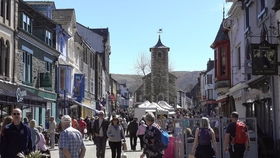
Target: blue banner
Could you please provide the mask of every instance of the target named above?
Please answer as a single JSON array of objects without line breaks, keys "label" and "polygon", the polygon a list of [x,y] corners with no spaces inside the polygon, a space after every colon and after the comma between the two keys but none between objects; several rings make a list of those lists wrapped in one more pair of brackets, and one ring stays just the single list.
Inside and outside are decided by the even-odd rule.
[{"label": "blue banner", "polygon": [[74,83],[73,96],[76,97],[76,101],[81,102],[82,102],[83,99],[85,94],[85,78],[84,74],[74,74]]}]

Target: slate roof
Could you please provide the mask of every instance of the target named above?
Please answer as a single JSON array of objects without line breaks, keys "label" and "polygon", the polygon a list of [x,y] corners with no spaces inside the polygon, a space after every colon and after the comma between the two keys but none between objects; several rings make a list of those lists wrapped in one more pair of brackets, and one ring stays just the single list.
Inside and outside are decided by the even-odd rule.
[{"label": "slate roof", "polygon": [[162,44],[161,39],[159,34],[159,38],[157,44],[151,48],[168,48],[170,47],[166,47],[166,46]]},{"label": "slate roof", "polygon": [[89,43],[90,46],[99,53],[100,53],[104,52],[103,41],[104,37],[101,35],[97,33],[91,29],[77,22],[77,32],[78,32],[80,36],[82,36],[84,40],[88,43]]},{"label": "slate roof", "polygon": [[101,35],[106,41],[109,35],[109,31],[108,28],[91,28],[90,30],[100,35]]},{"label": "slate roof", "polygon": [[213,48],[215,48],[216,44],[220,42],[227,41],[229,40],[228,32],[227,30],[223,28],[223,22],[224,22],[223,20],[220,26],[219,30],[214,41],[211,46]]},{"label": "slate roof", "polygon": [[30,5],[51,5],[55,6],[55,5],[54,1],[24,1]]}]

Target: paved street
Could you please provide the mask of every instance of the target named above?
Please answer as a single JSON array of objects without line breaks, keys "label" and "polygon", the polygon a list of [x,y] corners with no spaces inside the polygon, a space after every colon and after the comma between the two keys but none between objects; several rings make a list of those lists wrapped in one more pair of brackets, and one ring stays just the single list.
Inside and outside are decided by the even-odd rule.
[{"label": "paved street", "polygon": [[[126,152],[128,158],[139,158],[142,152],[140,149],[140,143],[138,139],[138,141],[137,148],[136,146],[136,151],[131,151],[129,138],[126,138],[128,149]],[[86,154],[85,158],[94,158],[96,153],[96,146],[94,145],[92,141],[85,140],[86,150]],[[59,155],[57,146],[54,148],[56,149],[51,151],[51,158],[59,158]],[[108,144],[107,142],[105,158],[111,158],[111,151]]]}]

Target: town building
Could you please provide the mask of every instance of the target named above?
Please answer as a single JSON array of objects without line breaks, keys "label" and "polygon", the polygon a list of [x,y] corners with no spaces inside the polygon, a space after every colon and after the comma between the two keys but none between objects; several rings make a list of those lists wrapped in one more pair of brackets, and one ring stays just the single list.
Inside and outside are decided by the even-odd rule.
[{"label": "town building", "polygon": [[[43,99],[45,103],[29,106],[23,106],[23,116],[28,118],[37,120],[38,124],[45,127],[46,123],[46,119],[52,114],[56,114],[57,104],[57,95],[55,91],[56,71],[57,64],[58,58],[60,54],[56,49],[56,32],[57,24],[53,21],[47,17],[33,9],[32,7],[23,1],[20,0],[18,6],[18,26],[16,47],[15,64],[16,75],[15,76],[15,82],[33,95]],[[27,95],[28,98],[32,98]]]},{"label": "town building", "polygon": [[170,48],[163,45],[159,36],[158,42],[157,43],[154,47],[150,48],[151,56],[151,73],[150,73],[143,77],[143,85],[142,85],[136,90],[136,94],[137,94],[141,95],[135,97],[138,103],[142,98],[141,102],[145,102],[143,101],[148,100],[151,102],[165,101],[171,105],[175,106],[177,103],[177,90],[175,84],[177,77],[170,73],[169,70],[169,60],[168,55]]}]

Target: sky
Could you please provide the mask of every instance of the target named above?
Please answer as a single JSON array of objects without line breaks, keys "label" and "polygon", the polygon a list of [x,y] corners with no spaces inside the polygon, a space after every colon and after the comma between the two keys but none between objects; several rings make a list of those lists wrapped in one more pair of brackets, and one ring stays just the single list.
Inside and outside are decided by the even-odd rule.
[{"label": "sky", "polygon": [[209,58],[213,59],[214,51],[210,46],[215,38],[223,17],[223,5],[228,10],[230,4],[225,2],[227,0],[54,0],[57,9],[68,8],[75,8],[76,20],[85,26],[93,28],[109,28],[111,49],[110,64],[110,73],[125,74],[136,74],[135,66],[140,54],[144,54],[149,58],[151,54],[149,48],[153,47],[158,42],[158,30],[162,28],[161,40],[164,45],[170,47],[169,58],[169,62],[173,71],[198,71],[205,70],[207,62]]}]

